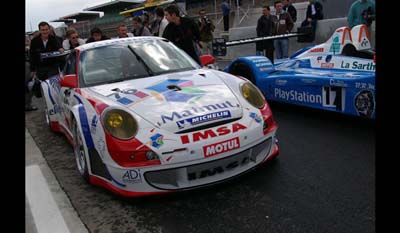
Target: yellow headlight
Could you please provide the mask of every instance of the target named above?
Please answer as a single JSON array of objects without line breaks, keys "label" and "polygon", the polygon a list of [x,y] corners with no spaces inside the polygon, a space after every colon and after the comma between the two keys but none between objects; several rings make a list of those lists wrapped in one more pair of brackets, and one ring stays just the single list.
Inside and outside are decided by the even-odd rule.
[{"label": "yellow headlight", "polygon": [[122,140],[126,140],[130,139],[136,135],[138,126],[136,120],[128,113],[120,109],[112,109],[103,113],[103,118],[102,118],[104,126],[107,132],[108,132],[114,137]]},{"label": "yellow headlight", "polygon": [[242,94],[245,99],[252,105],[255,107],[260,109],[264,107],[264,97],[257,87],[255,87],[252,83],[248,82],[242,84],[241,89]]},{"label": "yellow headlight", "polygon": [[123,118],[120,114],[116,113],[111,113],[109,117],[107,122],[109,126],[113,128],[117,128],[121,126],[123,122]]}]

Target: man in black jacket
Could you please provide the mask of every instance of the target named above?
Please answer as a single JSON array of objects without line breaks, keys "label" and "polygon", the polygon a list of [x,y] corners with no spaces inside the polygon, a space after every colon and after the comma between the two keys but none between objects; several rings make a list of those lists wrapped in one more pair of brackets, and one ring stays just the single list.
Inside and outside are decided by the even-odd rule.
[{"label": "man in black jacket", "polygon": [[297,12],[296,8],[291,4],[295,1],[293,0],[283,0],[282,2],[284,6],[283,5],[283,10],[289,13],[294,23],[295,21],[296,23],[297,17]]},{"label": "man in black jacket", "polygon": [[52,58],[41,60],[40,55],[42,53],[58,51],[62,53],[64,50],[59,42],[55,37],[50,34],[50,25],[46,22],[39,23],[39,27],[40,35],[32,39],[30,49],[30,65],[31,77],[36,76],[41,80],[46,80],[49,76],[54,75],[58,73],[58,66],[60,61],[56,58]]},{"label": "man in black jacket", "polygon": [[[264,6],[263,9],[263,14],[259,19],[257,23],[257,37],[263,37],[272,36],[274,31],[275,31],[275,26],[277,21],[277,17],[272,15],[270,15],[270,10],[269,6]],[[269,58],[273,64],[274,58],[274,49],[273,40],[263,40],[265,41],[260,41],[256,42],[256,49],[257,55],[264,55],[264,50],[265,52],[265,56]]]},{"label": "man in black jacket", "polygon": [[322,20],[323,18],[323,7],[321,3],[316,0],[309,0],[310,3],[307,8],[306,15],[306,19],[301,23],[301,27],[304,27],[311,26],[313,30],[314,35],[315,33],[317,24],[317,20]]},{"label": "man in black jacket", "polygon": [[201,65],[201,62],[199,56],[199,51],[197,47],[196,47],[200,38],[200,34],[198,26],[194,21],[188,18],[182,17],[179,16],[179,9],[174,5],[169,5],[165,10],[165,16],[169,23],[167,27],[166,27],[162,36],[163,37],[169,40],[177,46],[183,50],[189,55],[197,62]]}]

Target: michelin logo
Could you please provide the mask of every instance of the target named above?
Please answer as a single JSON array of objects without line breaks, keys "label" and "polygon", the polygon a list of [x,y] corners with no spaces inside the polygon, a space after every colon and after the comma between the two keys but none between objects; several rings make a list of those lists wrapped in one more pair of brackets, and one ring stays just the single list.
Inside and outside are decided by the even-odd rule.
[{"label": "michelin logo", "polygon": [[321,95],[309,94],[311,93],[305,91],[299,92],[295,90],[291,90],[287,91],[286,90],[282,90],[279,88],[275,88],[274,93],[275,97],[289,101],[293,101],[309,103],[315,103],[322,104],[322,95]]},{"label": "michelin logo", "polygon": [[224,118],[230,118],[231,116],[231,115],[230,111],[226,110],[224,111],[216,112],[190,118],[178,121],[176,123],[179,129],[181,129],[185,128],[185,122],[187,122],[191,125],[195,125],[210,121],[211,121]]}]

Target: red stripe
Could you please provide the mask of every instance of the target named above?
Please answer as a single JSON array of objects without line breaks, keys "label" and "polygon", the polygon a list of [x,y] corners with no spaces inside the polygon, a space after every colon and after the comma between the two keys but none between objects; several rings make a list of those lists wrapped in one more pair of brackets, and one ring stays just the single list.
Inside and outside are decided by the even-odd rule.
[{"label": "red stripe", "polygon": [[275,120],[274,120],[272,112],[266,100],[265,103],[264,108],[260,109],[260,111],[264,121],[266,121],[268,126],[264,131],[264,135],[268,134],[273,131],[277,129],[278,127],[278,126]]}]

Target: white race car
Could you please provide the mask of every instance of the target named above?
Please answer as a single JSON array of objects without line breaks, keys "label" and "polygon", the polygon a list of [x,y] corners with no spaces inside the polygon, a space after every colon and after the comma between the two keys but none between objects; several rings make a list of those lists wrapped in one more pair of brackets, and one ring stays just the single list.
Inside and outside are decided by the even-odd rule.
[{"label": "white race car", "polygon": [[109,40],[82,45],[68,54],[65,67],[60,74],[43,81],[41,85],[46,106],[46,119],[51,129],[65,134],[74,149],[77,167],[83,178],[92,184],[104,187],[120,195],[132,197],[186,190],[216,183],[246,172],[277,156],[278,152],[275,135],[277,127],[268,104],[259,90],[248,80],[224,72],[201,67],[184,52],[165,39],[156,37],[137,37]]}]

